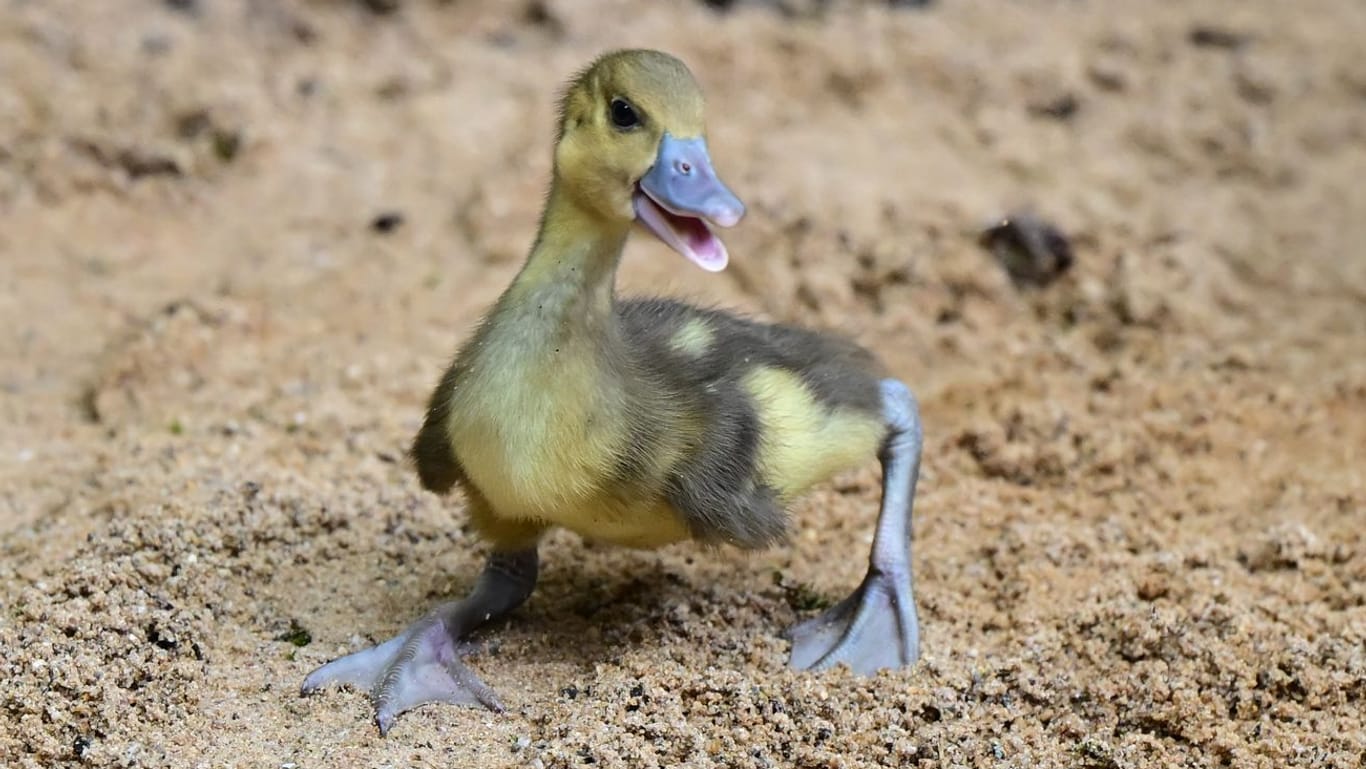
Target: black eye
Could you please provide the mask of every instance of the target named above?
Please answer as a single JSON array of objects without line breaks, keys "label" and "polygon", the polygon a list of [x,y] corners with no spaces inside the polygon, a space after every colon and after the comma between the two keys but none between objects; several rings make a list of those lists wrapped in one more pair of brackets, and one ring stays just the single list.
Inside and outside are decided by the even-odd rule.
[{"label": "black eye", "polygon": [[611,120],[616,127],[626,129],[634,127],[640,124],[639,116],[633,107],[623,99],[615,98],[611,101],[610,110]]}]

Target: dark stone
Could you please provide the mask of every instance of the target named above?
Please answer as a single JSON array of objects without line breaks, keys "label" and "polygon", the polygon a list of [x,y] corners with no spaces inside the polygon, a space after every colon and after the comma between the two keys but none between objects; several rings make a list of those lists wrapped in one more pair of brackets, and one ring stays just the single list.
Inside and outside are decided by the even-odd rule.
[{"label": "dark stone", "polygon": [[389,211],[378,215],[370,222],[370,227],[375,233],[382,234],[388,234],[392,233],[402,226],[404,222],[404,217],[402,213],[395,211]]},{"label": "dark stone", "polygon": [[1072,266],[1074,258],[1070,241],[1057,227],[1030,214],[1018,213],[1003,218],[995,225],[984,230],[979,237],[979,243],[996,257],[1017,287],[1029,286],[1042,287],[1052,283]]}]

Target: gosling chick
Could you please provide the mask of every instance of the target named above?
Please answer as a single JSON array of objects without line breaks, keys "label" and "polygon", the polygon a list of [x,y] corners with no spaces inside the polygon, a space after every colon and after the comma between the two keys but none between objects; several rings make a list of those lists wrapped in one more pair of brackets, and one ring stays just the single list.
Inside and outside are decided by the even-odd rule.
[{"label": "gosling chick", "polygon": [[911,570],[911,514],[922,440],[916,399],[866,350],[841,338],[783,325],[764,324],[666,299],[616,300],[614,276],[629,232],[638,223],[705,271],[723,270],[729,253],[712,229],[739,223],[745,208],[713,170],[705,136],[703,95],[685,64],[663,52],[632,50],[605,54],[573,80],[562,101],[551,185],[536,238],[525,264],[479,325],[437,386],[411,451],[423,487],[439,494],[463,489],[472,526],[492,548],[485,569],[468,597],[438,606],[393,639],[313,670],[301,688],[306,695],[330,684],[349,684],[370,692],[381,734],[405,711],[431,701],[502,707],[496,695],[462,661],[461,646],[476,629],[511,612],[532,594],[538,571],[537,543],[548,529],[561,526],[588,538],[633,547],[655,547],[687,539],[754,549],[782,542],[789,524],[785,506],[813,485],[876,454],[883,468],[883,495],[867,576],[846,600],[789,630],[792,666],[813,670],[843,663],[860,672],[910,665],[919,655],[919,632]]}]

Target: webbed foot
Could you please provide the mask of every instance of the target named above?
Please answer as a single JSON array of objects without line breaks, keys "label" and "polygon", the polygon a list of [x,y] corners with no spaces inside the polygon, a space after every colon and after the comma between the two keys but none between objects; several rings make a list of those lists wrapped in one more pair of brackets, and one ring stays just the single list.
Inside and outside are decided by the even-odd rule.
[{"label": "webbed foot", "polygon": [[349,685],[368,692],[374,705],[375,720],[382,735],[386,734],[401,714],[423,704],[440,702],[463,705],[479,705],[500,713],[504,708],[491,688],[463,663],[464,644],[456,639],[463,635],[458,628],[448,626],[447,618],[458,613],[456,604],[442,608],[414,624],[398,636],[384,643],[340,658],[318,668],[307,676],[300,691],[306,696],[332,684]]},{"label": "webbed foot", "polygon": [[919,628],[915,604],[907,575],[870,572],[857,590],[838,604],[818,616],[792,626],[785,634],[792,642],[790,662],[797,669],[822,669],[845,663],[856,673],[867,675],[883,668],[897,668],[915,663],[919,655]]},{"label": "webbed foot", "polygon": [[375,719],[382,736],[387,733],[401,714],[426,703],[445,703],[482,706],[499,713],[504,708],[493,691],[460,659],[467,650],[465,639],[481,626],[512,611],[529,597],[536,583],[538,564],[535,548],[507,553],[493,553],[474,589],[467,598],[440,606],[396,637],[378,645],[331,661],[310,673],[301,686],[301,694],[310,695],[330,685],[349,685],[368,692],[374,705]]}]

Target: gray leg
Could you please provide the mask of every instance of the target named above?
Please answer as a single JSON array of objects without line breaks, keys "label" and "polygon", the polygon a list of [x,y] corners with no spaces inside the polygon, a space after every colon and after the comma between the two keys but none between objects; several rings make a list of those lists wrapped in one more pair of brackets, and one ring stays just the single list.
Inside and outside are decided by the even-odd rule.
[{"label": "gray leg", "polygon": [[311,694],[330,684],[347,684],[368,691],[374,704],[376,721],[382,735],[387,733],[401,713],[426,703],[441,702],[482,706],[497,711],[504,709],[494,693],[461,660],[466,638],[476,629],[514,610],[530,596],[537,580],[538,558],[536,548],[491,555],[473,591],[466,598],[439,606],[392,640],[333,661],[309,673],[301,688],[301,694]]},{"label": "gray leg", "polygon": [[922,433],[917,404],[910,390],[898,380],[886,379],[881,383],[883,412],[891,431],[880,455],[883,472],[883,496],[867,574],[858,589],[846,599],[819,616],[790,628],[787,636],[792,640],[791,665],[799,669],[820,669],[844,663],[860,674],[870,674],[881,668],[896,668],[914,663],[919,655],[919,628],[914,598],[911,564],[911,516],[922,445]]}]

